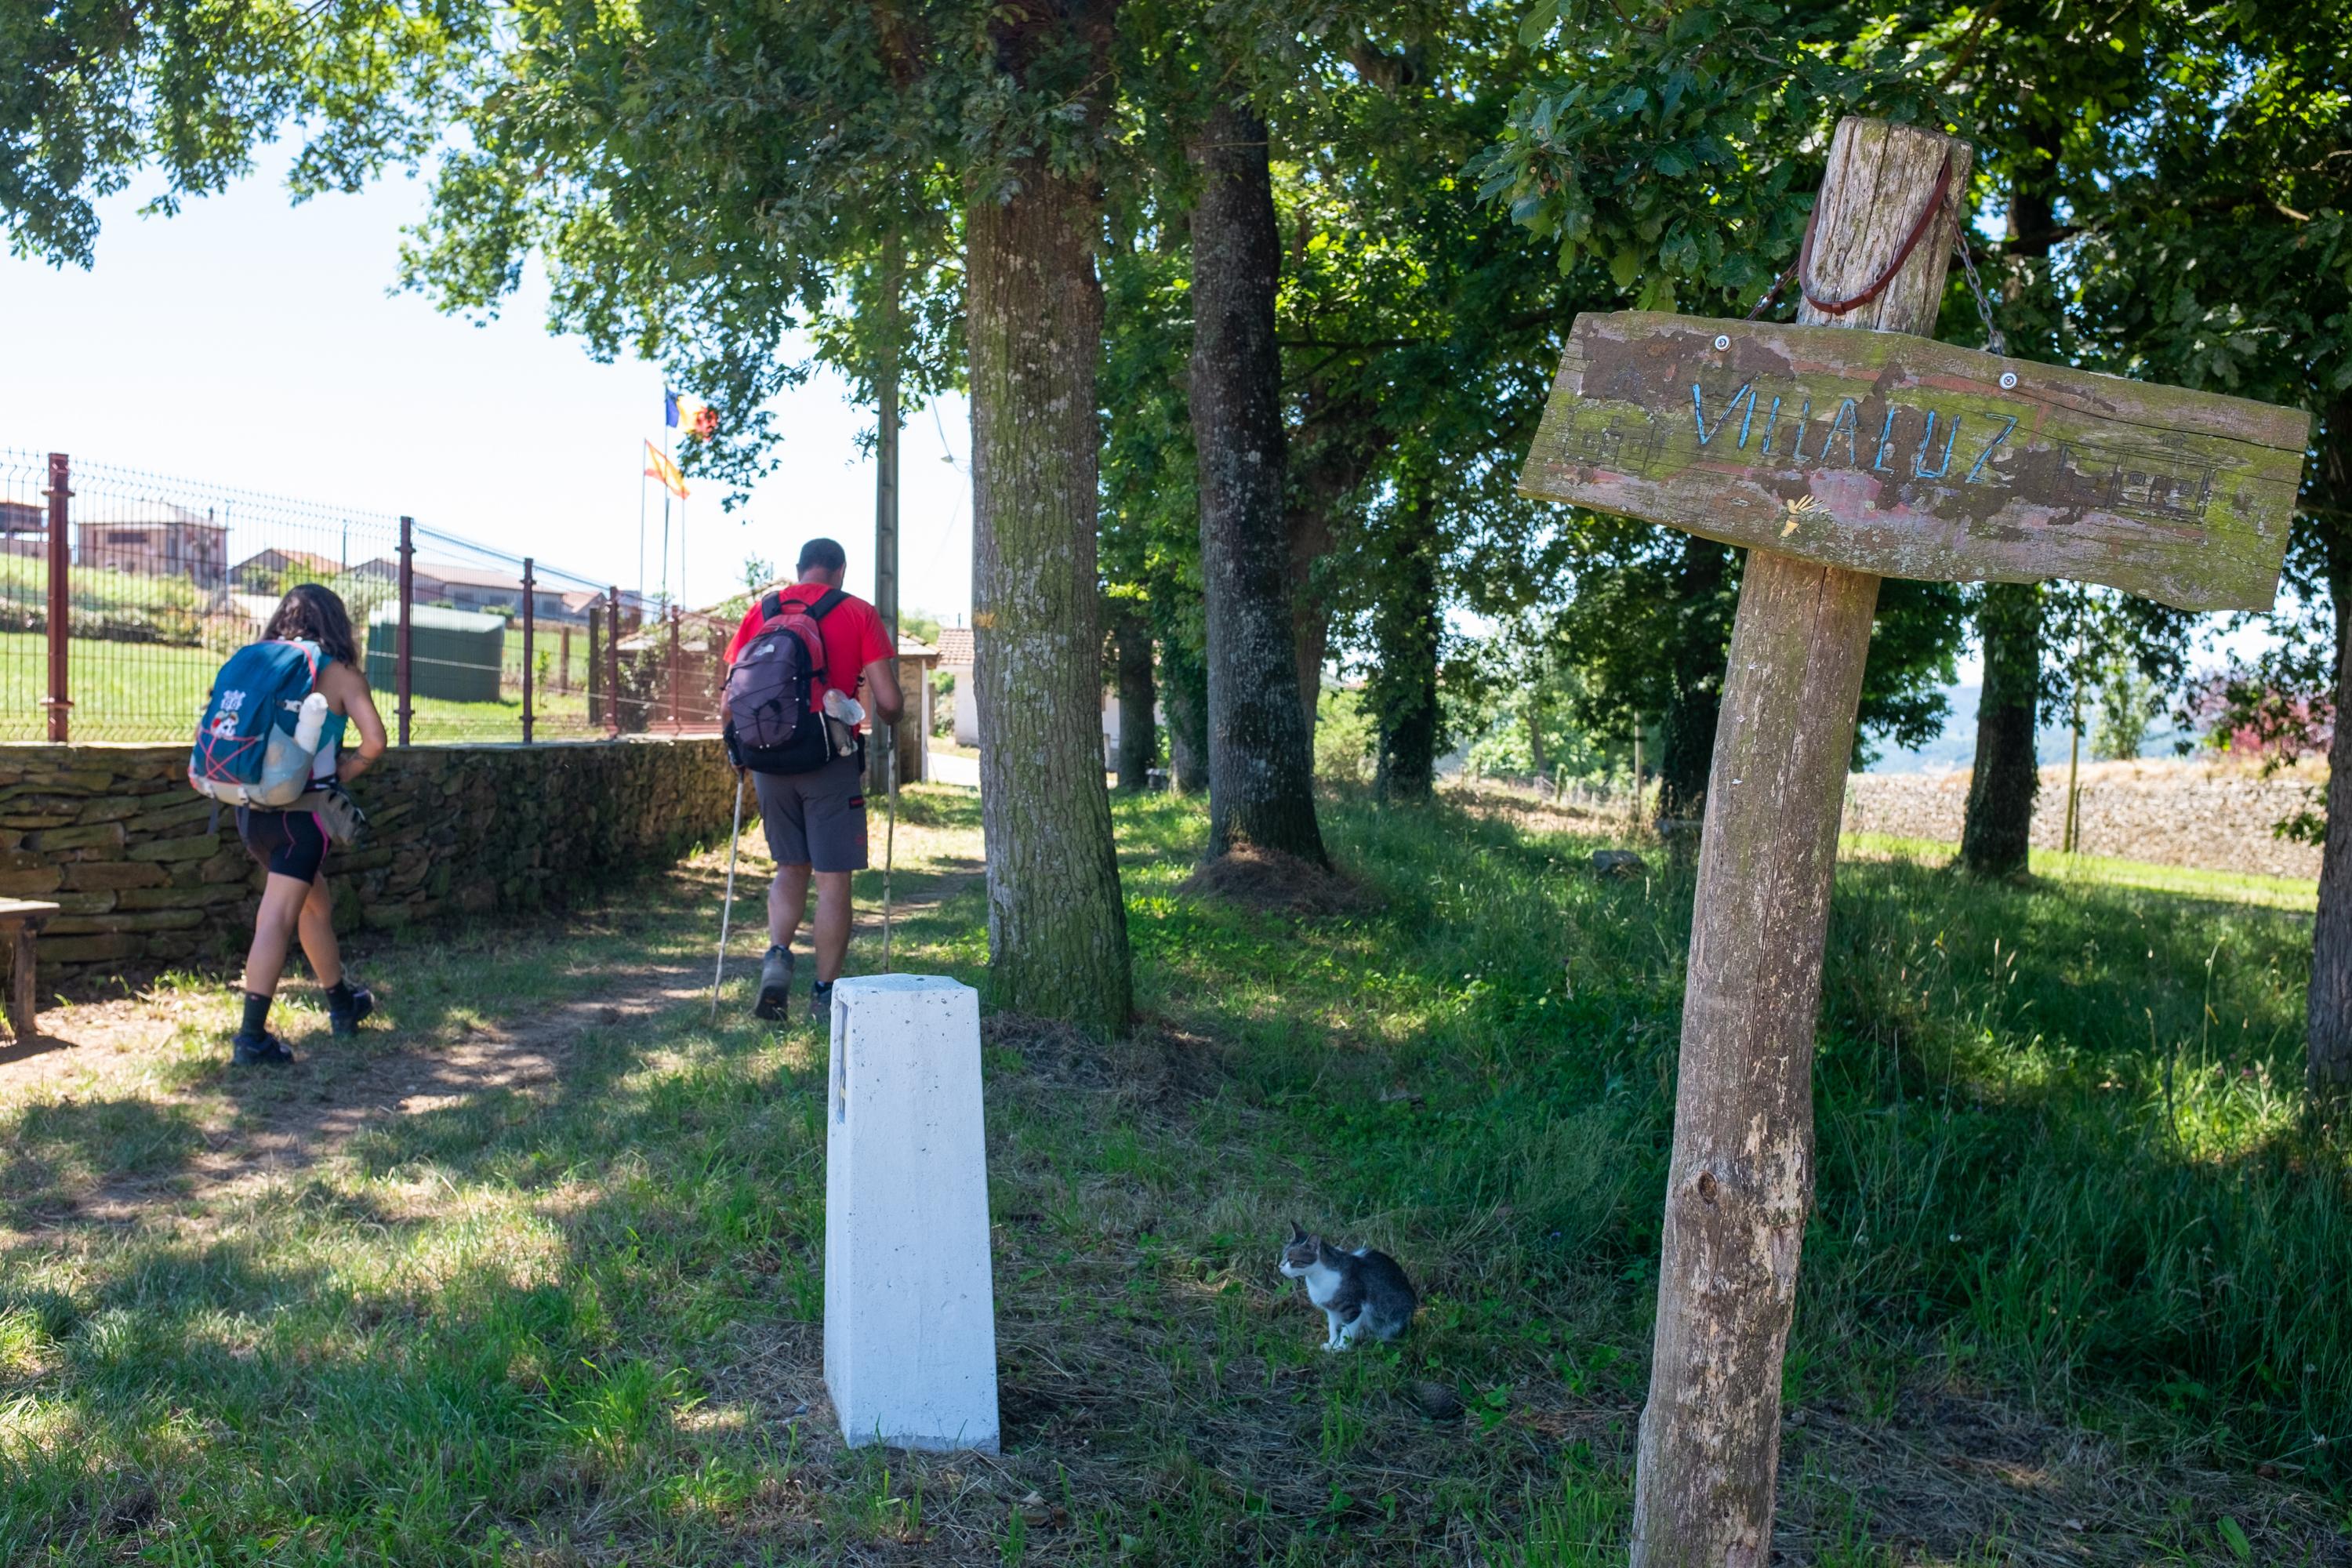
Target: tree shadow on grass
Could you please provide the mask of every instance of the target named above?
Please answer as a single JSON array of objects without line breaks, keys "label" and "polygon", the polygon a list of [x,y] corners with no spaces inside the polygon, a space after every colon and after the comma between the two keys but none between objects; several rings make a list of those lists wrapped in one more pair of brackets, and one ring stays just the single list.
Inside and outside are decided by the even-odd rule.
[{"label": "tree shadow on grass", "polygon": [[184,1171],[205,1144],[199,1119],[191,1108],[130,1095],[95,1099],[68,1099],[24,1105],[13,1115],[0,1114],[0,1209],[20,1221],[56,1216],[70,1206],[77,1197],[108,1183],[159,1184]]}]

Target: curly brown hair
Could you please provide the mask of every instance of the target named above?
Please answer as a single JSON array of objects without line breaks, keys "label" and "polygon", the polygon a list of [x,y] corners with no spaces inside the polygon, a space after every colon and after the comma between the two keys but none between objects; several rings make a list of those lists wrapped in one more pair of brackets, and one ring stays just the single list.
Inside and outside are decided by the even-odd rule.
[{"label": "curly brown hair", "polygon": [[345,604],[336,593],[320,584],[299,584],[287,592],[262,634],[265,640],[302,639],[317,643],[327,657],[358,668],[358,654],[352,623]]}]

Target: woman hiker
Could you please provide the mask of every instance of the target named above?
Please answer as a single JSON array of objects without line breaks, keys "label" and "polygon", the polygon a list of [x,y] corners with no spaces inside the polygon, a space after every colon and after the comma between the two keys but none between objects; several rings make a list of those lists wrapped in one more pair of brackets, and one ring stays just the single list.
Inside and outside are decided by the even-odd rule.
[{"label": "woman hiker", "polygon": [[[237,808],[237,829],[247,852],[268,871],[243,979],[243,1022],[232,1043],[236,1063],[288,1064],[296,1058],[268,1029],[268,1016],[292,939],[298,936],[316,980],[325,986],[332,1034],[351,1035],[373,1008],[370,992],[351,985],[342,969],[323,863],[329,837],[317,814],[302,811]],[[372,767],[386,749],[387,736],[359,662],[351,621],[342,599],[323,585],[304,583],[288,592],[264,631],[264,640],[304,640],[317,644],[321,655],[312,689],[327,699],[329,712],[312,767],[313,784],[347,783]],[[347,722],[356,722],[361,741],[355,752],[338,756]]]}]

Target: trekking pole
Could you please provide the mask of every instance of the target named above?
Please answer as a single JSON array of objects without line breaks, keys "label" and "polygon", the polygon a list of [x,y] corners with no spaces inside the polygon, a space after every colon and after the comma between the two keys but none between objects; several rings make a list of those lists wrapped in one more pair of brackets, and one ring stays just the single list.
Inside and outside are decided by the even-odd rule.
[{"label": "trekking pole", "polygon": [[898,784],[895,725],[887,763],[886,849],[884,891],[882,972],[891,973],[892,906],[891,900],[891,878],[895,850],[895,811]]},{"label": "trekking pole", "polygon": [[730,842],[730,853],[722,912],[722,923],[714,976],[709,1022],[716,1025],[731,915],[732,895],[740,841],[743,798],[743,775],[739,770],[734,809],[733,831]]}]

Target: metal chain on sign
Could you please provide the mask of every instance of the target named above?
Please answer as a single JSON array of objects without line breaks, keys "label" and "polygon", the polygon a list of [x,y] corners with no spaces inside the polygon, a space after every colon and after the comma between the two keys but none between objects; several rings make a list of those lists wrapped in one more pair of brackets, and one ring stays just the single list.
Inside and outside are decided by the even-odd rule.
[{"label": "metal chain on sign", "polygon": [[1989,352],[1999,357],[2007,357],[2008,353],[2005,336],[1995,324],[1987,292],[1973,264],[1972,256],[1965,237],[1966,228],[1964,223],[1955,230],[1956,247],[1985,331]]}]

